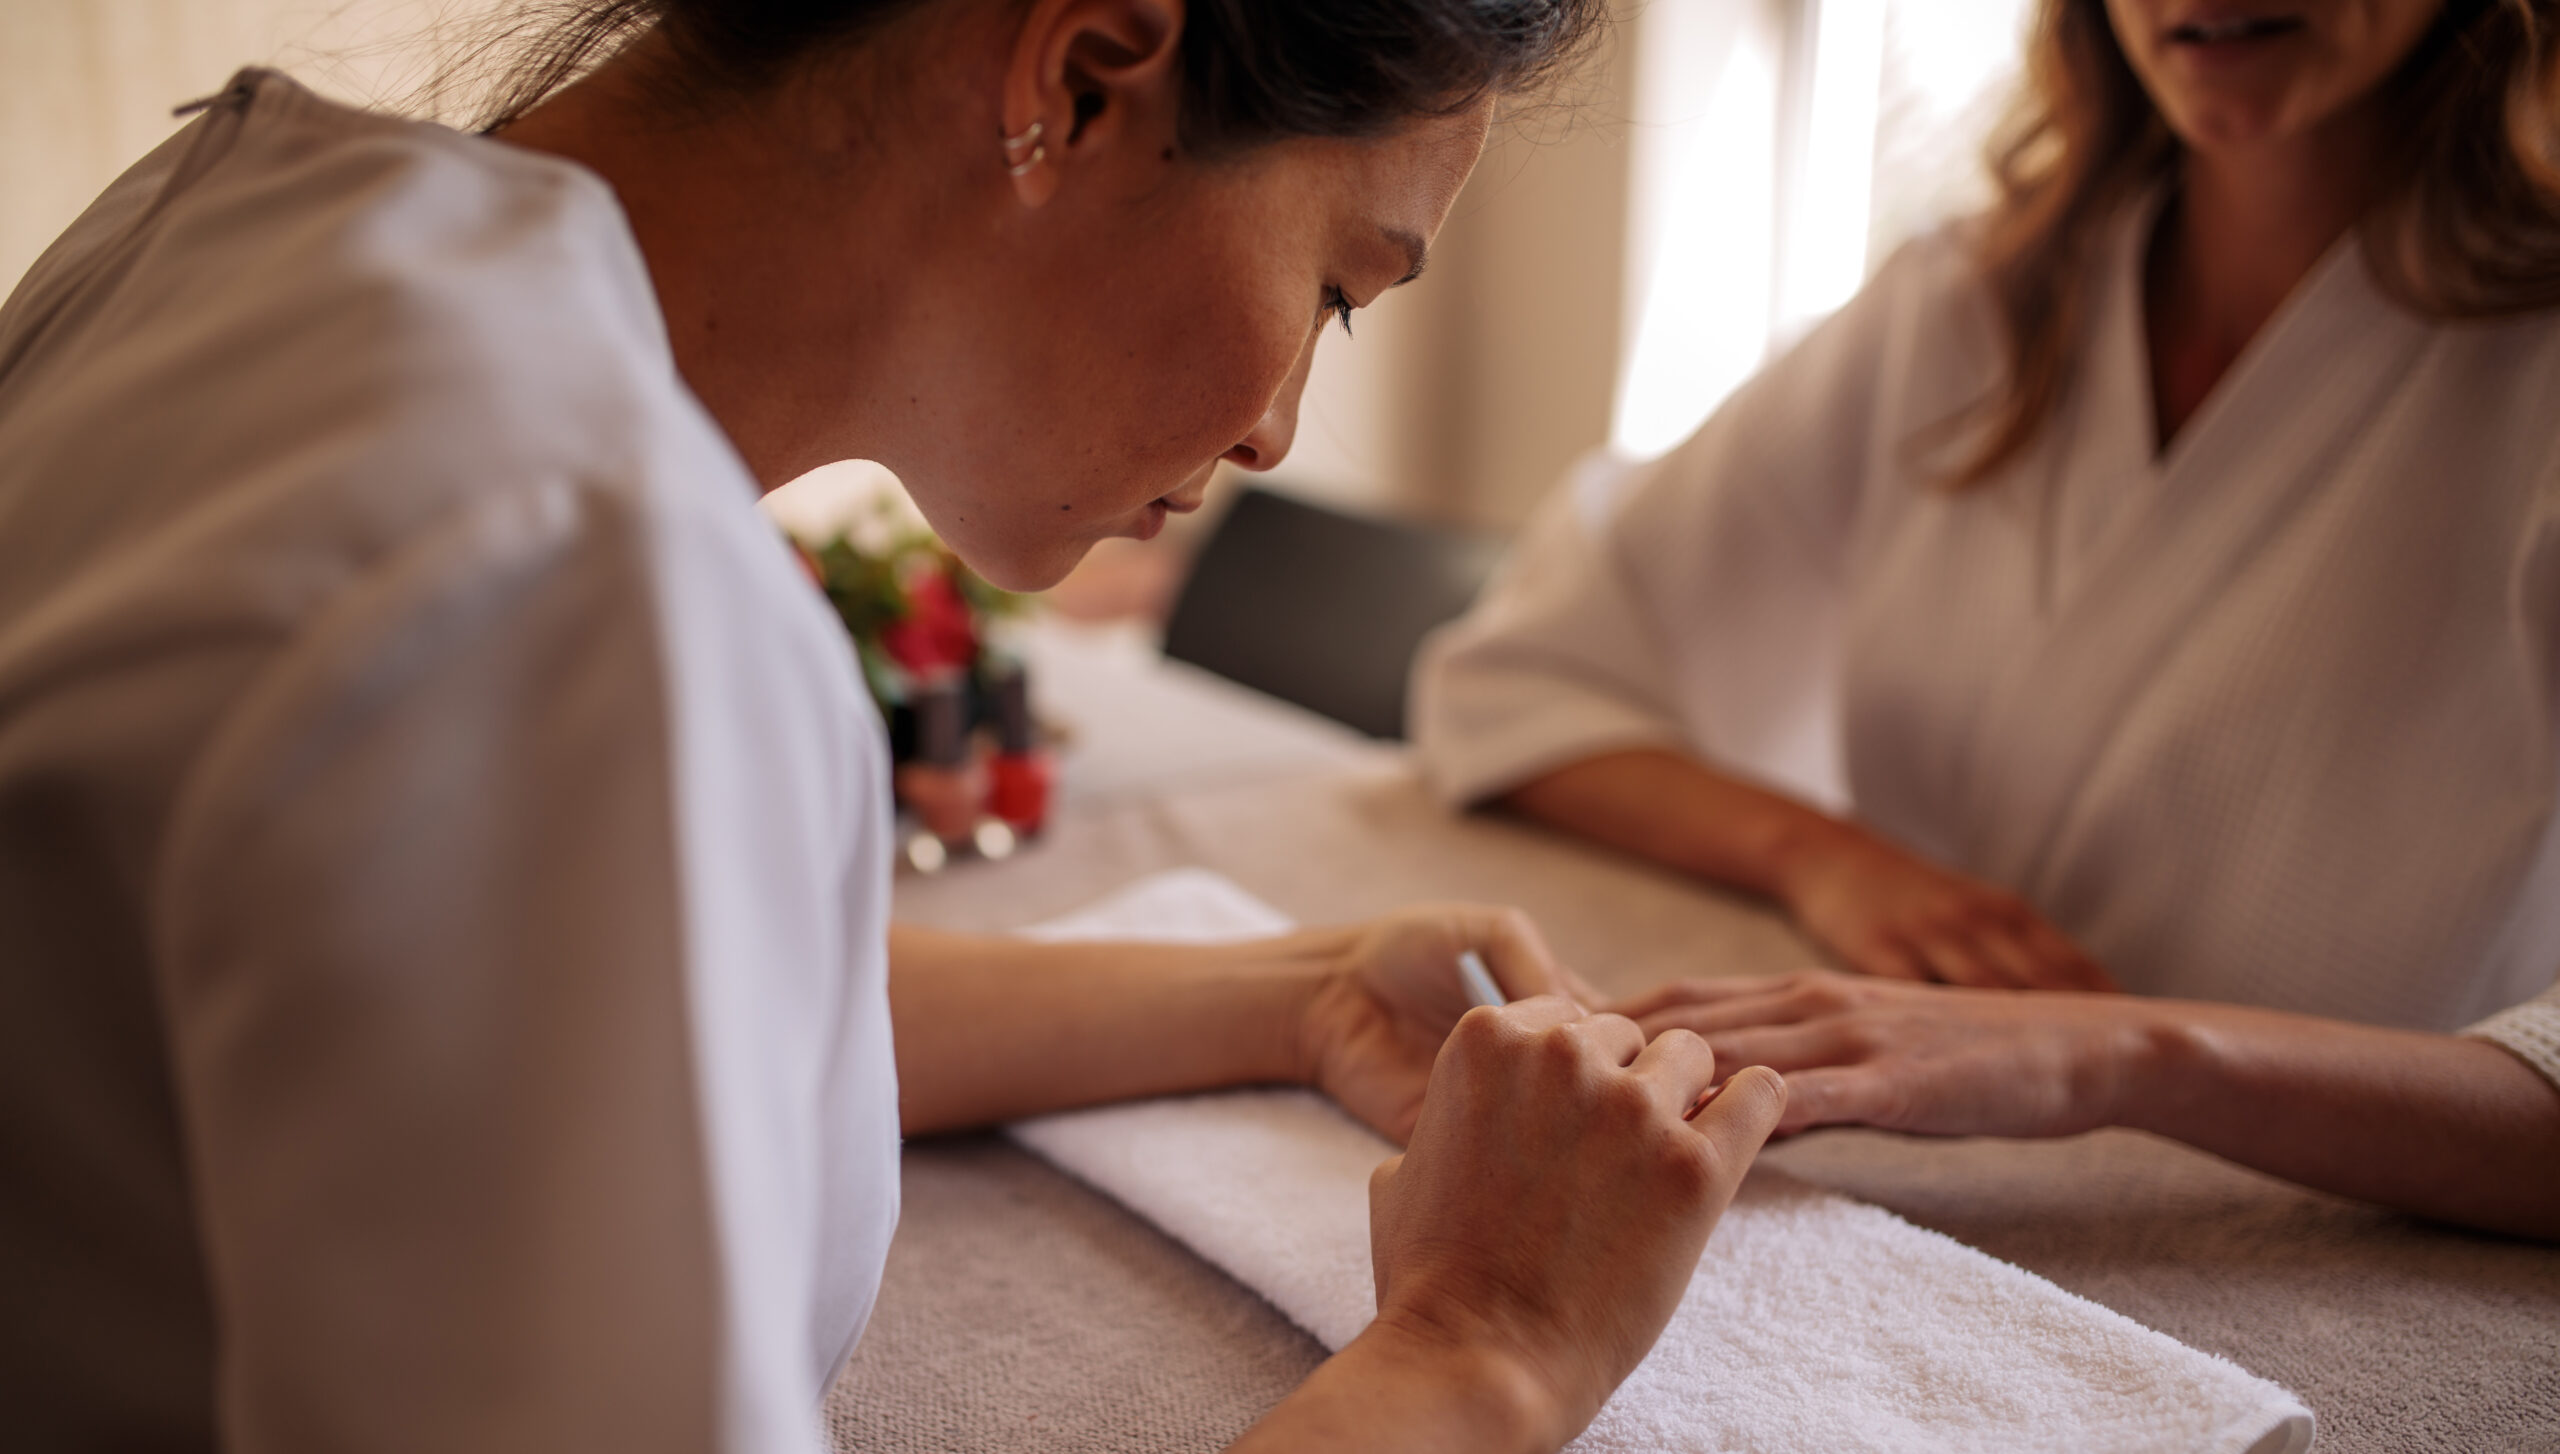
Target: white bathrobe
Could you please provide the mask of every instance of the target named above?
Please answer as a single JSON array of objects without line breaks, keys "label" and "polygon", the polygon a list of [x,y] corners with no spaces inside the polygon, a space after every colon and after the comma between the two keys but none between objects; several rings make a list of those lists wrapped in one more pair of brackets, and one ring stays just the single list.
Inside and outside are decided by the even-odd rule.
[{"label": "white bathrobe", "polygon": [[[2436,326],[2389,303],[2348,241],[2316,268],[2164,452],[2156,448],[2136,266],[2153,208],[2132,209],[2104,252],[2079,384],[2030,453],[1983,489],[1933,489],[1949,436],[1931,430],[1995,384],[2000,356],[1990,306],[1953,232],[1907,246],[1858,297],[1659,461],[1582,467],[1529,527],[1485,601],[1429,644],[1416,686],[1417,738],[1433,781],[1453,804],[1479,800],[1563,764],[1634,744],[1679,747],[1856,815],[1922,853],[2019,891],[2139,992],[2247,1002],[2386,1025],[2454,1030],[2538,995],[2560,966],[2560,317],[2545,313],[2482,326]],[[2560,1002],[2482,1027],[2560,1080]]]},{"label": "white bathrobe", "polygon": [[0,1370],[11,1449],[804,1451],[817,1447],[820,1390],[868,1317],[897,1211],[896,1095],[885,990],[886,747],[839,630],[764,518],[742,462],[678,380],[642,260],[607,187],[579,169],[490,141],[347,111],[254,74],[105,194],[0,310]]}]

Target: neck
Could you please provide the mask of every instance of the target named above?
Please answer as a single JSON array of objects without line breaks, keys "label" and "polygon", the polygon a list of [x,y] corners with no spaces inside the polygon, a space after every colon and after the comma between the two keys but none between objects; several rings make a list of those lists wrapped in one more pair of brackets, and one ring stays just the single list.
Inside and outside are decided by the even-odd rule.
[{"label": "neck", "polygon": [[2157,442],[2165,447],[2212,392],[2231,365],[2327,252],[2361,217],[2369,199],[2370,164],[2375,152],[2367,119],[2351,114],[2306,134],[2247,148],[2188,149],[2175,208],[2151,244],[2145,276],[2145,312]]},{"label": "neck", "polygon": [[2184,331],[2237,353],[2367,209],[2373,149],[2362,117],[2341,117],[2313,135],[2276,141],[2255,148],[2188,151],[2172,225],[2161,238],[2155,279],[2159,298]]},{"label": "neck", "polygon": [[725,431],[764,490],[853,452],[847,445],[875,432],[867,411],[892,396],[891,343],[908,303],[895,260],[919,255],[901,240],[924,220],[915,199],[896,195],[886,168],[865,166],[870,147],[842,125],[842,112],[798,103],[790,87],[694,114],[674,113],[647,80],[649,66],[663,62],[648,38],[504,130],[504,142],[561,157],[593,171],[613,189],[647,267],[680,375]]}]

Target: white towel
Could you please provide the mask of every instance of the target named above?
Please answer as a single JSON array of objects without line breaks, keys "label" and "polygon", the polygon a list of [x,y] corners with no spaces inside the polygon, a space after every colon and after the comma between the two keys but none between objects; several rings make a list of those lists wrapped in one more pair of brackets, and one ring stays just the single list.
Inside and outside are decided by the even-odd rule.
[{"label": "white towel", "polygon": [[[2311,1444],[2312,1415],[2287,1391],[2002,1262],[1875,1208],[1767,1170],[1755,1171],[1723,1219],[1660,1342],[1571,1449],[1832,1454],[1857,1451],[2299,1454]],[[1013,1127],[1019,1142],[1116,1199],[1261,1294],[1330,1349],[1344,1346],[1375,1314],[1367,1228],[1367,1176],[1393,1148],[1310,1092],[1255,1091],[1168,1099],[1052,1116]],[[1041,937],[1214,941],[1283,931],[1290,921],[1218,875],[1188,869],[1147,878],[1102,903],[1033,931]]]}]

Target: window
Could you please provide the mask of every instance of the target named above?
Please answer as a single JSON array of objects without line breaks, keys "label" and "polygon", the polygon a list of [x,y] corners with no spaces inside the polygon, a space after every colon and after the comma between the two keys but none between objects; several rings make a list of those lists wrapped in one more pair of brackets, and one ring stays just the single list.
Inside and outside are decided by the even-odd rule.
[{"label": "window", "polygon": [[1612,424],[1612,445],[1628,454],[1654,454],[1678,442],[1772,354],[1846,301],[1902,240],[1987,201],[1980,152],[2014,85],[2030,0],[1761,0],[1735,4],[1654,0],[1637,21],[1624,353]]}]

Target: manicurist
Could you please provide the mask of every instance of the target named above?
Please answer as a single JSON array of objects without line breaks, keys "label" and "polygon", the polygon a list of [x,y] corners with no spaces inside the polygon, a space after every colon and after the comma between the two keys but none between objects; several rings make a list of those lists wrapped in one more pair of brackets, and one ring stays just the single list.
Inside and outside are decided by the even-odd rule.
[{"label": "manicurist", "polygon": [[[1054,583],[1091,544],[1195,507],[1212,466],[1280,461],[1321,326],[1415,275],[1502,102],[1575,55],[1597,0],[594,0],[531,54],[485,135],[333,106],[274,73],[245,73],[78,219],[0,310],[0,1356],[11,1449],[784,1451],[816,1448],[818,1399],[870,1315],[897,1212],[899,1137],[1148,1093],[1250,1082],[1311,1082],[1411,1149],[1375,1188],[1381,1317],[1242,1440],[1243,1448],[1550,1450],[1575,1432],[1654,1340],[1785,1093],[1753,1071],[1684,1125],[1714,1069],[1701,1040],[1581,1011],[1530,927],[1505,913],[1447,906],[1235,948],[1048,947],[891,929],[886,746],[840,633],[755,504],[758,492],[840,457],[886,461],[969,565],[1008,588]],[[1472,948],[1516,1002],[1468,1014],[1453,964]]]}]

